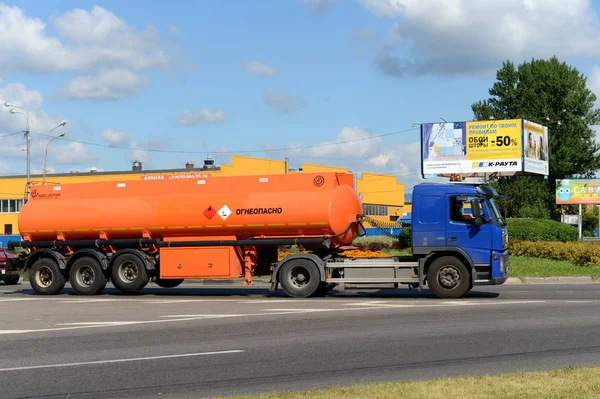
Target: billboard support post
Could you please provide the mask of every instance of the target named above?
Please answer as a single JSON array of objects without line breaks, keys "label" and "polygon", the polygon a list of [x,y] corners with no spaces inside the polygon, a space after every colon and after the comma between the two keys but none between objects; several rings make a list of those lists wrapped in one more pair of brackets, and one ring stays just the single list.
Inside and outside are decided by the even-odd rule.
[{"label": "billboard support post", "polygon": [[579,204],[579,214],[578,227],[579,239],[581,242],[582,238],[582,204]]}]

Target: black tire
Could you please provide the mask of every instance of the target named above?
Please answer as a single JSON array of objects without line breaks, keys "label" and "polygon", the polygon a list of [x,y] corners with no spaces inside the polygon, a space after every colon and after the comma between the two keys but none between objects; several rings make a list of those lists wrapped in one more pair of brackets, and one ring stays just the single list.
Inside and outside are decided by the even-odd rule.
[{"label": "black tire", "polygon": [[157,278],[155,282],[157,285],[163,288],[173,288],[178,286],[185,280],[183,279],[163,279]]},{"label": "black tire", "polygon": [[128,253],[117,256],[112,265],[111,274],[111,282],[118,290],[124,293],[133,293],[144,288],[148,283],[149,277],[144,263],[138,256]]},{"label": "black tire", "polygon": [[15,285],[19,283],[20,277],[21,276],[14,276],[10,275],[12,276],[4,276],[2,279],[6,285]]},{"label": "black tire", "polygon": [[437,258],[430,266],[427,273],[427,284],[431,291],[438,297],[443,299],[452,298],[459,298],[469,291],[471,286],[470,280],[471,280],[470,272],[463,262],[455,257],[449,256]]},{"label": "black tire", "polygon": [[315,263],[308,259],[293,259],[283,264],[279,273],[279,281],[284,291],[288,296],[296,298],[306,298],[316,294],[321,283],[319,269]]},{"label": "black tire", "polygon": [[319,286],[313,296],[324,296],[329,292],[335,288],[338,285],[334,283],[330,283],[320,282]]},{"label": "black tire", "polygon": [[73,289],[80,295],[95,295],[101,292],[105,287],[107,283],[107,277],[99,262],[92,257],[84,256],[74,261],[70,269],[69,281]]},{"label": "black tire", "polygon": [[31,286],[36,293],[43,295],[54,295],[60,292],[65,287],[66,280],[57,263],[53,260],[49,258],[41,258],[32,265],[29,278]]}]

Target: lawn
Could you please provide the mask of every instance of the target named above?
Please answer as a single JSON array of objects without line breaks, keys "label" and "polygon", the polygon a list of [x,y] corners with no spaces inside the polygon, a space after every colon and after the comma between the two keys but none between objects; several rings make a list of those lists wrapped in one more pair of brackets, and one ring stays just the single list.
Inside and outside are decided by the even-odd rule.
[{"label": "lawn", "polygon": [[424,381],[418,381],[362,385],[309,392],[287,393],[276,393],[261,395],[235,396],[236,399],[338,399],[379,398],[435,399],[456,398],[492,399],[529,398],[597,398],[600,391],[600,367],[590,367],[586,368],[573,368],[536,372],[506,374],[490,376],[453,378]]},{"label": "lawn", "polygon": [[600,277],[600,267],[584,267],[578,266],[566,261],[558,261],[549,259],[522,257],[511,256],[510,259],[510,277],[566,277],[585,276]]}]

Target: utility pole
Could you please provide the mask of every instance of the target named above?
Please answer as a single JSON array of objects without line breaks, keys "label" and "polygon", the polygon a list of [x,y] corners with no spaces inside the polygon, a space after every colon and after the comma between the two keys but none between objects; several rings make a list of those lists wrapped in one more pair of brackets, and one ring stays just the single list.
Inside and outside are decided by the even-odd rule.
[{"label": "utility pole", "polygon": [[[30,173],[30,148],[31,144],[28,115],[27,111],[23,108],[19,106],[12,104],[8,102],[4,102],[4,106],[10,109],[9,113],[14,114],[19,114],[24,115],[26,124],[25,125],[26,151],[27,177],[26,190],[26,194],[24,199],[24,203],[28,202],[30,191],[31,182]],[[22,110],[23,112],[16,111],[14,108]]]}]

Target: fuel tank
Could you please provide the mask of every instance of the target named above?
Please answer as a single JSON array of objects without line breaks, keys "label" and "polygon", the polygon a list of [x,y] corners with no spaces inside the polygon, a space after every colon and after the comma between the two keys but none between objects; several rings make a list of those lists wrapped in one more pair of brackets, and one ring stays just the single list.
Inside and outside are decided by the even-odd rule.
[{"label": "fuel tank", "polygon": [[104,236],[111,239],[143,237],[144,233],[153,238],[189,237],[234,236],[241,240],[256,237],[297,237],[333,235],[332,246],[349,245],[360,232],[356,217],[363,212],[361,202],[354,188],[353,174],[328,172],[220,177],[188,178],[184,175],[173,176],[160,180],[132,180],[63,184],[49,184],[32,187],[30,200],[21,208],[18,223],[22,237],[33,241],[54,240],[58,237],[71,240],[82,239],[96,239]]}]

